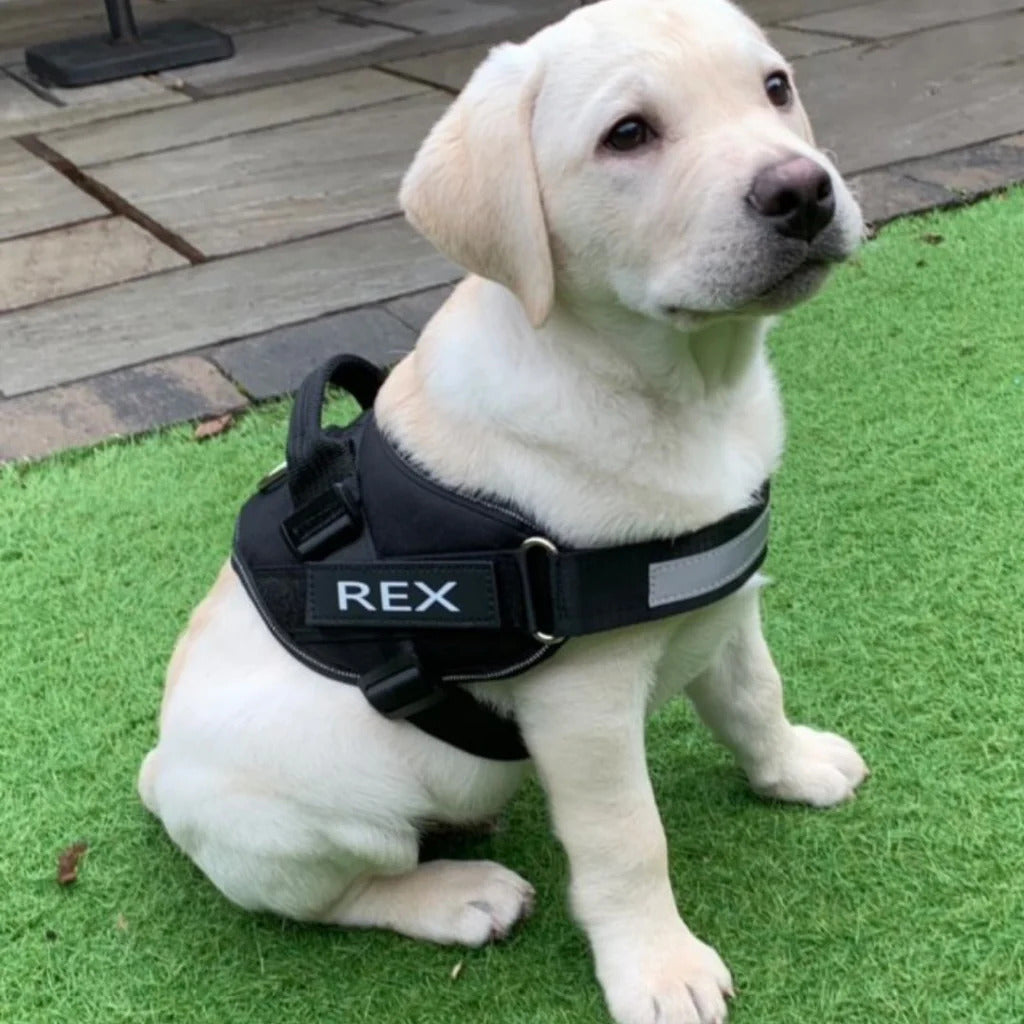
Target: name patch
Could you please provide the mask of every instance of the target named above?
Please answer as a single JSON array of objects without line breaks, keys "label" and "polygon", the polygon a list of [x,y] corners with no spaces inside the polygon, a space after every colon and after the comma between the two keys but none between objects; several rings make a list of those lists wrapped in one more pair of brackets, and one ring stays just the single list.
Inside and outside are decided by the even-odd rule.
[{"label": "name patch", "polygon": [[488,562],[396,562],[381,564],[316,565],[307,567],[307,598],[306,619],[307,625],[364,625],[378,627],[500,627],[500,621],[493,568]]}]

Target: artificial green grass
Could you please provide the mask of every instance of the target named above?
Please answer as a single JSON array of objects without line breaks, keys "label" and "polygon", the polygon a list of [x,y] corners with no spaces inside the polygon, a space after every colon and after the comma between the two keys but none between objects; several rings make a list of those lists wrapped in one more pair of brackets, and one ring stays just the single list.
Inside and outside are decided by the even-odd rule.
[{"label": "artificial green grass", "polygon": [[[967,209],[892,225],[812,303],[787,317],[772,345],[788,408],[790,448],[776,487],[766,629],[787,684],[793,718],[844,732],[856,741],[875,771],[854,803],[827,813],[761,804],[682,703],[662,712],[650,726],[650,766],[669,838],[675,891],[690,927],[720,950],[737,978],[736,1024],[999,1024],[1024,1020],[1024,643],[1024,529],[1024,190]],[[0,1019],[7,1023],[305,1024],[310,1021],[582,1024],[607,1019],[582,938],[566,916],[564,857],[549,833],[541,794],[531,785],[513,805],[504,832],[466,846],[464,855],[496,857],[532,880],[539,890],[536,915],[508,944],[475,952],[429,947],[393,935],[308,928],[234,910],[177,851],[134,797],[135,768],[154,738],[163,669],[177,632],[226,555],[235,508],[282,450],[286,408],[273,404],[246,415],[231,433],[199,446],[188,428],[0,471]],[[91,844],[76,886],[55,885],[56,854],[76,838]]]}]

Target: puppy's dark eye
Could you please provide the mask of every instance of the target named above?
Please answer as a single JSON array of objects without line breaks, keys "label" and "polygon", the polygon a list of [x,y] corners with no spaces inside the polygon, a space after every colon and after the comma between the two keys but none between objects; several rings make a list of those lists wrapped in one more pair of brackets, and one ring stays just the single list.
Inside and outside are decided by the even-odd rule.
[{"label": "puppy's dark eye", "polygon": [[785,72],[779,71],[771,74],[765,79],[765,90],[769,100],[775,107],[784,108],[791,104],[793,96],[793,88],[788,76]]},{"label": "puppy's dark eye", "polygon": [[649,124],[642,118],[634,116],[629,116],[617,122],[609,131],[603,139],[603,145],[607,148],[620,152],[626,152],[635,150],[647,144],[655,138],[656,134]]}]

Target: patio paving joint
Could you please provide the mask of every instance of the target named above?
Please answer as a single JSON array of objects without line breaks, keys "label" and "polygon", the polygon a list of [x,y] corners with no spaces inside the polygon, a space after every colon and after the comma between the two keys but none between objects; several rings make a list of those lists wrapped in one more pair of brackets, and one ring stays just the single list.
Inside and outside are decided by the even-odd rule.
[{"label": "patio paving joint", "polygon": [[147,215],[121,196],[77,167],[74,163],[53,149],[35,135],[15,136],[14,141],[31,154],[48,164],[75,186],[101,204],[113,214],[123,216],[145,230],[163,244],[194,264],[207,262],[207,257],[187,241]]},{"label": "patio paving joint", "polygon": [[412,73],[382,64],[369,65],[374,70],[411,83],[428,87],[432,90],[456,97],[461,90],[416,75]]}]

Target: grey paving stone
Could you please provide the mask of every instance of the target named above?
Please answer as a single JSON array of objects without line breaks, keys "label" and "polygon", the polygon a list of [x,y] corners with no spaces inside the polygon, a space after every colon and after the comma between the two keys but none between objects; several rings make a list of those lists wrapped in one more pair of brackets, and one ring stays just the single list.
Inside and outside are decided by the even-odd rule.
[{"label": "grey paving stone", "polygon": [[120,367],[216,344],[341,310],[363,306],[456,279],[461,273],[397,217],[385,221],[177,270],[77,296],[60,299],[0,316],[0,392],[9,396],[63,383]]},{"label": "grey paving stone", "polygon": [[479,44],[473,46],[457,48],[417,57],[385,62],[379,66],[441,87],[452,92],[458,92],[463,87],[477,65],[484,59],[491,48],[491,44]]},{"label": "grey paving stone", "polygon": [[[388,5],[385,10],[373,2],[354,9],[353,14],[366,20],[380,21],[414,31],[437,35],[448,34],[509,20],[517,14],[516,8],[495,3],[478,3],[473,0],[406,0],[406,2]],[[328,0],[327,7],[332,9],[334,5]]]},{"label": "grey paving stone", "polygon": [[62,296],[108,285],[178,266],[186,265],[187,261],[137,225],[121,217],[107,217],[0,242],[0,312]]},{"label": "grey paving stone", "polygon": [[901,171],[917,180],[942,187],[963,198],[973,198],[999,188],[1024,181],[1024,133],[1013,137],[979,145],[963,150],[940,154],[902,166]]},{"label": "grey paving stone", "polygon": [[160,77],[170,81],[180,80],[204,89],[218,84],[291,69],[303,69],[329,59],[370,51],[392,41],[400,40],[410,35],[408,31],[377,24],[358,24],[342,20],[340,16],[322,15],[296,22],[237,34],[234,38],[236,54],[230,59],[165,73]]},{"label": "grey paving stone", "polygon": [[20,81],[0,70],[0,125],[5,125],[11,122],[22,124],[28,119],[45,115],[56,109],[54,105],[38,97]]},{"label": "grey paving stone", "polygon": [[871,39],[881,39],[949,23],[963,22],[993,14],[1019,10],[1022,0],[919,0],[875,0],[871,2],[848,6],[841,9],[792,20],[791,25],[810,30],[833,32]]},{"label": "grey paving stone", "polygon": [[831,51],[853,45],[852,40],[810,32],[798,31],[777,25],[768,31],[771,42],[787,59],[792,60],[818,53]]},{"label": "grey paving stone", "polygon": [[121,370],[92,379],[13,398],[0,399],[0,461],[41,457],[62,449],[87,445],[115,436],[128,436],[170,424],[241,408],[247,404],[243,396],[211,363],[197,356],[185,356]]},{"label": "grey paving stone", "polygon": [[329,358],[343,351],[353,353],[382,364],[394,363],[413,347],[417,335],[403,323],[379,307],[350,311],[280,328],[264,334],[219,346],[208,353],[215,363],[252,398],[265,399],[288,393],[296,389],[306,375]]},{"label": "grey paving stone", "polygon": [[451,293],[453,287],[449,285],[401,297],[387,304],[385,308],[392,314],[415,331],[418,336],[429,320]]},{"label": "grey paving stone", "polygon": [[956,202],[956,196],[946,189],[936,185],[915,180],[893,169],[864,172],[847,180],[861,205],[866,223],[878,226],[896,217],[924,211]]},{"label": "grey paving stone", "polygon": [[786,20],[808,16],[820,12],[829,11],[851,6],[857,0],[740,0],[739,5],[755,20],[764,25],[770,25]]},{"label": "grey paving stone", "polygon": [[395,213],[400,180],[423,136],[447,105],[448,97],[425,93],[389,103],[92,168],[93,176],[208,255],[236,252],[313,234]]},{"label": "grey paving stone", "polygon": [[186,102],[188,98],[171,90],[152,76],[139,76],[77,88],[62,88],[55,86],[44,86],[36,82],[23,63],[6,69],[8,73],[21,82],[33,82],[36,88],[41,89],[57,103],[66,107],[92,107],[116,104],[136,104],[140,107],[156,107]]},{"label": "grey paving stone", "polygon": [[189,145],[413,95],[428,88],[370,69],[360,69],[234,95],[221,97],[160,111],[143,113],[81,128],[75,128],[46,135],[43,141],[82,167]]},{"label": "grey paving stone", "polygon": [[900,37],[890,43],[859,46],[809,57],[797,63],[802,96],[813,121],[820,144],[838,154],[839,164],[847,174],[968,145],[1021,130],[1024,105],[1024,76],[1021,61],[1024,50],[1024,11]]},{"label": "grey paving stone", "polygon": [[0,240],[106,214],[106,208],[76,187],[46,163],[32,155],[14,141],[0,139]]}]

